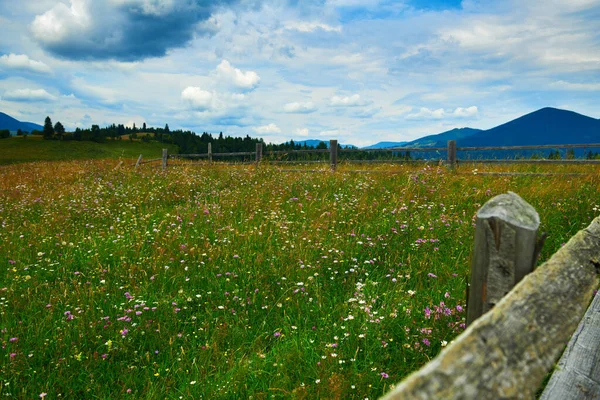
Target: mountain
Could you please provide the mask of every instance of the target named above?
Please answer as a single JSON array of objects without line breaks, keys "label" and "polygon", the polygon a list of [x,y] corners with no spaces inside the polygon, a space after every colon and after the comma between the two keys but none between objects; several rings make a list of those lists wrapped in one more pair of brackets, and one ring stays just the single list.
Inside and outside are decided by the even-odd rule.
[{"label": "mountain", "polygon": [[466,128],[456,128],[442,133],[426,136],[404,144],[404,147],[418,148],[425,147],[447,147],[447,140],[460,140],[482,132],[482,130],[465,127]]},{"label": "mountain", "polygon": [[549,144],[573,144],[600,143],[600,120],[579,114],[575,112],[548,107],[533,112],[491,129],[479,132],[473,135],[457,140],[457,147],[534,145]]},{"label": "mountain", "polygon": [[399,147],[404,145],[408,142],[403,141],[405,142],[379,142],[375,144],[365,147],[361,148],[364,149],[377,149],[390,148]]},{"label": "mountain", "polygon": [[30,132],[34,130],[43,130],[43,126],[34,123],[28,122],[23,122],[19,121],[12,117],[4,113],[0,112],[0,129],[7,129],[10,131],[17,131],[19,128],[23,131]]}]

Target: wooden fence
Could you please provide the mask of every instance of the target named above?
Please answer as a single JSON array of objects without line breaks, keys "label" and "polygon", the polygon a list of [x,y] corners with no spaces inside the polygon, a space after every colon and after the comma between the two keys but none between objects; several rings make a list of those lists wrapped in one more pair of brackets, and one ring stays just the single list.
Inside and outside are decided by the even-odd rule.
[{"label": "wooden fence", "polygon": [[[510,192],[491,199],[478,211],[477,216],[470,285],[467,306],[467,329],[435,358],[418,371],[412,374],[384,396],[383,400],[414,399],[491,399],[534,398],[543,381],[570,339],[566,350],[542,395],[543,400],[584,399],[600,399],[600,294],[593,294],[597,289],[600,270],[600,217],[596,218],[588,227],[578,233],[546,262],[532,272],[541,246],[536,234],[540,223],[537,211],[517,195]],[[592,305],[585,311],[594,295]]]},{"label": "wooden fence", "polygon": [[[250,156],[254,158],[254,162],[259,163],[266,156],[272,156],[294,154],[311,154],[328,153],[330,167],[334,171],[339,161],[338,153],[351,153],[414,152],[440,152],[446,155],[445,159],[389,160],[344,160],[344,162],[357,162],[361,163],[378,162],[400,162],[404,163],[417,162],[444,162],[451,168],[457,166],[460,161],[457,156],[457,152],[482,151],[505,151],[563,149],[583,149],[600,148],[600,143],[584,144],[565,144],[551,145],[517,146],[473,147],[457,147],[455,140],[447,141],[447,147],[421,148],[400,147],[381,149],[360,149],[338,148],[338,140],[329,140],[329,149],[316,149],[273,151],[263,151],[262,143],[257,143],[255,152],[235,152],[213,153],[211,143],[209,143],[207,153],[191,154],[168,154],[165,148],[161,158],[142,161],[141,154],[135,166],[151,162],[162,161],[163,170],[167,168],[169,158],[184,158],[189,159],[204,158],[212,163],[214,157],[233,157]],[[558,160],[544,159],[469,159],[464,161],[475,163],[533,163],[556,164],[600,164],[600,160],[576,159],[562,159]],[[279,162],[291,162],[289,161],[275,161]]]}]

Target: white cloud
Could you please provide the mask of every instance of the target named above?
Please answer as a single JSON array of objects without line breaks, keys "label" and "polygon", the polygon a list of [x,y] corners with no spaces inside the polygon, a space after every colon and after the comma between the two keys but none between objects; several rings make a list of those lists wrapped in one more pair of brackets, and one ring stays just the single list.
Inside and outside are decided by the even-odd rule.
[{"label": "white cloud", "polygon": [[309,130],[306,128],[297,128],[296,130],[296,134],[299,136],[306,137],[309,135]]},{"label": "white cloud", "polygon": [[23,70],[27,70],[32,72],[41,73],[51,73],[50,67],[43,62],[30,59],[28,56],[23,54],[19,55],[13,53],[6,55],[0,56],[0,67],[4,66],[4,67],[12,69]]},{"label": "white cloud", "polygon": [[465,108],[459,107],[454,110],[452,114],[457,117],[466,117],[464,118],[472,117],[478,114],[478,107],[476,106],[472,106]]},{"label": "white cloud", "polygon": [[43,89],[18,89],[14,90],[5,92],[3,97],[5,100],[18,101],[28,102],[29,101],[41,101],[46,102],[55,101],[57,98]]},{"label": "white cloud", "polygon": [[309,101],[310,102],[299,103],[301,102],[294,102],[285,104],[283,108],[285,112],[290,113],[311,113],[317,110],[315,104]]},{"label": "white cloud", "polygon": [[362,101],[359,94],[355,94],[351,96],[333,96],[330,100],[330,105],[338,107],[348,107],[365,105],[366,103]]},{"label": "white cloud", "polygon": [[418,113],[408,114],[406,118],[409,119],[440,119],[445,117],[445,111],[441,108],[434,110],[425,107],[421,107]]},{"label": "white cloud", "polygon": [[209,92],[198,87],[190,86],[183,90],[181,94],[181,98],[190,105],[191,108],[202,111],[207,110],[213,107],[213,93]]},{"label": "white cloud", "polygon": [[465,108],[461,107],[456,108],[452,111],[447,111],[442,108],[437,109],[433,110],[425,107],[421,107],[419,111],[415,113],[409,114],[406,117],[406,119],[435,119],[437,120],[447,118],[467,118],[476,116],[478,113],[478,107],[474,106]]},{"label": "white cloud", "polygon": [[285,23],[285,28],[289,30],[295,30],[300,32],[307,33],[313,32],[317,30],[322,30],[326,32],[336,32],[340,33],[342,30],[342,26],[333,26],[326,24],[317,22],[293,21],[289,21]]},{"label": "white cloud", "polygon": [[259,76],[256,72],[252,71],[248,71],[244,72],[237,68],[235,68],[226,60],[222,60],[220,64],[216,67],[216,74],[229,83],[231,83],[239,88],[252,90],[257,86],[260,80]]},{"label": "white cloud", "polygon": [[600,83],[574,83],[561,80],[551,84],[551,86],[564,90],[587,91],[600,91]]},{"label": "white cloud", "polygon": [[253,128],[254,131],[260,134],[279,133],[281,132],[281,129],[271,122],[270,124]]},{"label": "white cloud", "polygon": [[71,8],[63,3],[56,4],[52,9],[41,15],[36,16],[32,24],[31,28],[35,37],[39,40],[48,43],[58,42],[73,34],[85,32],[90,26],[91,22],[91,18],[88,10],[89,8],[87,0],[71,0]]}]

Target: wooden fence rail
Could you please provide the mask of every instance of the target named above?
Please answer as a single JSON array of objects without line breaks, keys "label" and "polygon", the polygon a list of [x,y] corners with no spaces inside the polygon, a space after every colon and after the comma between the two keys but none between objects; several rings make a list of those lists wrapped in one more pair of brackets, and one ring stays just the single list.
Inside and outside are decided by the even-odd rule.
[{"label": "wooden fence rail", "polygon": [[[312,149],[263,151],[263,143],[256,143],[256,151],[212,153],[212,143],[208,143],[208,152],[196,154],[176,154],[168,155],[163,149],[163,169],[166,169],[168,158],[208,158],[210,164],[214,157],[231,157],[254,156],[256,163],[262,162],[263,156],[294,154],[314,154],[329,153],[330,169],[335,170],[339,159],[338,154],[343,153],[349,154],[363,152],[371,153],[396,152],[445,152],[445,160],[424,159],[420,160],[389,160],[389,162],[439,162],[443,161],[451,168],[456,167],[460,161],[472,163],[515,163],[566,164],[600,164],[600,160],[591,160],[573,159],[559,160],[537,159],[471,159],[459,160],[456,152],[473,151],[485,151],[489,150],[506,151],[548,149],[570,149],[581,148],[588,149],[600,147],[600,143],[584,144],[568,144],[525,146],[465,147],[457,147],[456,141],[452,140],[447,142],[447,147],[423,148],[399,147],[380,149],[358,149],[338,148],[337,140],[329,140],[329,149]],[[345,160],[345,162],[386,162],[379,160]],[[270,162],[295,162],[275,160]],[[138,162],[139,166],[146,162]]]},{"label": "wooden fence rail", "polygon": [[543,399],[561,400],[567,398],[600,399],[600,294],[596,298],[582,321],[582,317],[597,287],[600,270],[600,216],[573,237],[546,262],[531,273],[526,273],[533,267],[540,245],[536,240],[539,218],[536,211],[516,194],[510,192],[492,199],[479,210],[477,217],[470,292],[467,308],[468,328],[435,358],[418,371],[409,376],[383,397],[384,400],[413,399],[486,399],[533,398],[571,336],[572,340],[546,390]]}]

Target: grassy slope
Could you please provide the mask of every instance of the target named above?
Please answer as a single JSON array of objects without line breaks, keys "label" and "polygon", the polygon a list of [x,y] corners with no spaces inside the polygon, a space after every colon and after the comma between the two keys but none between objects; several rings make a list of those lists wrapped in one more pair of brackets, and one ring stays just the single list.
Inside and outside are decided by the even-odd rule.
[{"label": "grassy slope", "polygon": [[101,159],[136,158],[143,153],[144,159],[161,157],[162,148],[169,148],[169,152],[177,152],[177,146],[168,144],[156,143],[145,143],[137,141],[132,142],[124,140],[116,141],[109,140],[105,143],[70,141],[47,141],[38,136],[31,136],[24,139],[18,136],[0,140],[0,165],[34,161],[72,160],[79,159]]}]

